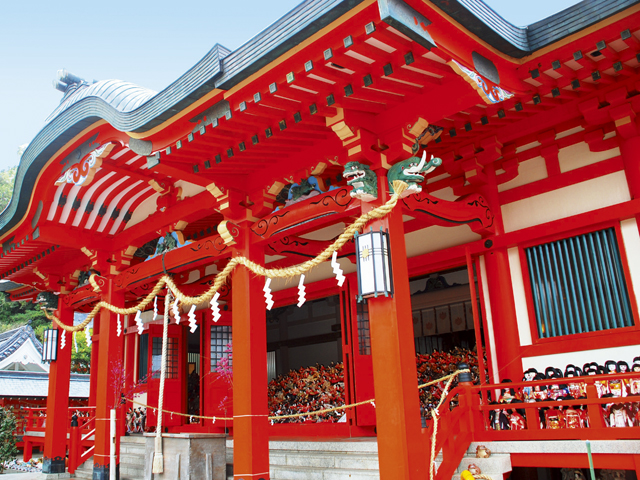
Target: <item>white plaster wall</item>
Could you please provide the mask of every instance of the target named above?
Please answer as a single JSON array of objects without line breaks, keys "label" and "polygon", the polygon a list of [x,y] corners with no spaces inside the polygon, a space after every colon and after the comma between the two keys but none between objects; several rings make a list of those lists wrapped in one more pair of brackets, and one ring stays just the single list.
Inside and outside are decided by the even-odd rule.
[{"label": "white plaster wall", "polygon": [[484,332],[489,341],[489,354],[493,368],[493,377],[492,381],[496,384],[501,382],[497,373],[498,369],[495,340],[491,308],[491,302],[489,296],[485,260],[484,255],[479,257],[480,263],[480,274],[483,287],[483,299],[485,307],[486,321],[488,332]]},{"label": "white plaster wall", "polygon": [[133,213],[131,218],[124,229],[126,230],[130,228],[141,222],[147,218],[156,211],[156,204],[159,194],[155,193],[140,203]]},{"label": "white plaster wall", "polygon": [[520,344],[521,346],[530,345],[532,344],[529,315],[526,300],[526,296],[518,246],[508,249],[508,255],[516,313]]},{"label": "white plaster wall", "polygon": [[415,231],[405,235],[405,240],[407,255],[407,259],[428,253],[463,244],[481,239],[481,236],[472,231],[468,225],[459,225],[450,227],[440,226],[433,226],[423,229]]},{"label": "white plaster wall", "polygon": [[[25,342],[11,355],[0,362],[0,370],[4,369],[8,365],[14,362],[25,364],[32,363],[38,365],[48,372],[49,370],[49,363],[42,363],[42,356],[33,343],[30,340]],[[72,343],[70,336],[67,336],[67,348],[69,348]]]},{"label": "white plaster wall", "polygon": [[594,164],[613,157],[621,155],[618,147],[601,152],[591,152],[587,143],[581,142],[559,150],[558,158],[560,167],[562,173],[580,168],[585,166]]},{"label": "white plaster wall", "polygon": [[505,231],[510,232],[560,219],[631,200],[625,174],[622,170],[600,177],[514,202],[502,206],[502,212]]},{"label": "white plaster wall", "polygon": [[635,294],[636,302],[640,299],[640,236],[637,223],[635,218],[621,221],[621,233],[629,267],[632,285],[632,290]]},{"label": "white plaster wall", "polygon": [[535,368],[539,371],[543,371],[549,366],[553,366],[560,369],[564,372],[566,365],[573,364],[581,368],[586,362],[596,362],[603,366],[607,360],[623,360],[631,365],[633,358],[640,356],[640,345],[633,346],[629,346],[608,348],[582,351],[578,352],[570,352],[528,357],[523,357],[523,369]]}]

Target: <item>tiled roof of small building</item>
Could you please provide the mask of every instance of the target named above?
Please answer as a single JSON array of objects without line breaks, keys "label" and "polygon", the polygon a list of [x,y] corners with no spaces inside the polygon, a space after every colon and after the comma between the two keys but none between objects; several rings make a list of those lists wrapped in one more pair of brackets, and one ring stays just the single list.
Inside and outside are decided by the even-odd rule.
[{"label": "tiled roof of small building", "polygon": [[[35,397],[46,398],[48,395],[48,373],[16,371],[0,371],[0,397]],[[88,398],[90,385],[90,375],[75,374],[71,374],[69,396],[71,398]]]},{"label": "tiled roof of small building", "polygon": [[39,353],[42,353],[42,345],[35,335],[34,331],[30,325],[26,325],[1,333],[0,334],[0,361],[1,361],[7,358],[11,355],[27,341],[31,339]]}]

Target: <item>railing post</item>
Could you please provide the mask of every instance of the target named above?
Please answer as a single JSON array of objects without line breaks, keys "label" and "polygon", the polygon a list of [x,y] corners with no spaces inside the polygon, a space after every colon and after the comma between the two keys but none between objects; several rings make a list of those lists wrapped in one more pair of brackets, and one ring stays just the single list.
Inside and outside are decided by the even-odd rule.
[{"label": "railing post", "polygon": [[[533,408],[533,406],[529,407],[525,406],[526,421],[527,425],[527,429],[532,430],[540,430],[540,425],[539,412],[537,408]],[[527,405],[536,405],[531,403],[526,404]]]},{"label": "railing post", "polygon": [[72,417],[71,423],[70,434],[68,472],[73,475],[78,466],[78,461],[80,453],[81,445],[80,438],[81,434],[80,429],[78,426],[78,416],[74,413]]},{"label": "railing post", "polygon": [[[473,394],[471,388],[473,385],[472,376],[470,372],[464,372],[459,374],[458,378],[458,382],[460,389],[458,393],[458,407],[464,410],[464,416],[461,422],[461,431],[467,433],[471,439],[474,431],[475,417],[473,407]],[[470,368],[467,363],[459,363],[457,366],[458,370],[466,370]]]},{"label": "railing post", "polygon": [[[591,403],[587,405],[587,409],[589,420],[589,428],[603,428],[605,427],[602,416],[602,406],[599,404],[591,404]],[[587,395],[587,399],[599,398],[595,384],[589,382],[586,389]]]},{"label": "railing post", "polygon": [[27,462],[28,461],[32,458],[32,451],[33,447],[31,442],[27,440],[24,440],[24,436],[23,438],[23,444],[24,442],[23,451],[23,461]]}]

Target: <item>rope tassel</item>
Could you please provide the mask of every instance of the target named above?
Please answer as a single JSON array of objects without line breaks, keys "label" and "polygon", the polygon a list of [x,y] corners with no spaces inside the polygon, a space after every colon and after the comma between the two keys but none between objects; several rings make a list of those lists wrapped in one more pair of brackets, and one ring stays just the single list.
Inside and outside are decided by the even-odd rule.
[{"label": "rope tassel", "polygon": [[333,267],[333,272],[336,276],[336,278],[339,288],[343,285],[345,278],[343,274],[343,270],[341,269],[340,265],[337,261],[337,251],[334,251],[333,254],[331,262],[331,266]]},{"label": "rope tassel", "polygon": [[196,331],[197,327],[197,320],[195,314],[196,305],[192,305],[190,310],[188,313],[189,324],[190,328],[190,332],[193,333]]},{"label": "rope tassel", "polygon": [[141,311],[137,311],[135,317],[135,322],[137,326],[138,334],[141,335],[144,329],[144,327],[143,323],[141,319]]},{"label": "rope tassel", "polygon": [[272,278],[267,277],[264,288],[263,288],[266,305],[267,310],[271,310],[274,304],[273,297],[271,293],[271,289],[270,286]]},{"label": "rope tassel", "polygon": [[217,323],[221,317],[219,305],[218,300],[220,296],[220,292],[216,292],[214,296],[212,298],[210,304],[212,313],[213,321]]},{"label": "rope tassel", "polygon": [[176,321],[176,324],[179,324],[181,320],[180,311],[178,307],[178,297],[176,296],[175,300],[172,306],[172,312]]},{"label": "rope tassel", "polygon": [[298,302],[297,306],[300,307],[306,302],[306,289],[304,285],[305,275],[301,273],[298,288]]},{"label": "rope tassel", "polygon": [[86,341],[87,346],[90,346],[92,343],[91,335],[89,327],[88,328],[88,324],[85,329],[85,333]]}]

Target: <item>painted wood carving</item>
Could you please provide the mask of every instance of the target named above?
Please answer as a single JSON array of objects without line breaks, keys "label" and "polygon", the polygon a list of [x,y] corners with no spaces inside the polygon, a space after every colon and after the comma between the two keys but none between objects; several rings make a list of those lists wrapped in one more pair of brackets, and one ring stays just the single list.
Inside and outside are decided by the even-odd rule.
[{"label": "painted wood carving", "polygon": [[113,143],[107,143],[92,151],[76,165],[70,168],[59,177],[55,184],[57,186],[64,184],[72,184],[78,186],[82,186],[90,184],[103,161],[115,146]]}]

